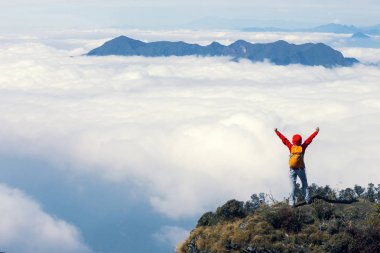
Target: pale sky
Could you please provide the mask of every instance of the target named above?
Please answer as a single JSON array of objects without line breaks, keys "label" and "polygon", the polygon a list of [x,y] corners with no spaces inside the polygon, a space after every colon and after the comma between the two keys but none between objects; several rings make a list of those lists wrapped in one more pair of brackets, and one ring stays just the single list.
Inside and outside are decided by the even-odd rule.
[{"label": "pale sky", "polygon": [[290,26],[295,27],[314,26],[329,23],[351,24],[361,26],[379,24],[380,2],[372,0],[349,0],[345,1],[335,0],[312,1],[308,0],[289,0],[285,1],[271,0],[266,1],[246,0],[231,1],[223,0],[215,0],[203,1],[199,0],[189,1],[176,1],[172,0],[154,1],[150,0],[132,1],[110,0],[112,1],[89,0],[79,1],[69,0],[65,1],[59,0],[52,1],[42,0],[19,0],[10,2],[0,3],[0,13],[2,20],[0,27],[3,31],[18,31],[40,29],[83,28],[95,28],[116,27],[143,28],[147,27],[156,28],[174,27],[178,28],[192,22],[209,17],[232,19],[231,24],[235,22],[238,26]]}]

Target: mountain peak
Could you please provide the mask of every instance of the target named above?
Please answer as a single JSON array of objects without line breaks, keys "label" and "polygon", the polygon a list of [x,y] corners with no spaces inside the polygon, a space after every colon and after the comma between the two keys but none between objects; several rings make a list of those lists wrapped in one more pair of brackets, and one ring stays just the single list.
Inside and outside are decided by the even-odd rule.
[{"label": "mountain peak", "polygon": [[368,39],[371,37],[362,32],[356,32],[358,33],[354,33],[351,37],[351,38],[356,39]]},{"label": "mountain peak", "polygon": [[315,44],[311,43],[300,45],[291,44],[283,40],[270,43],[259,43],[253,44],[244,40],[238,40],[227,46],[214,42],[206,46],[201,46],[197,44],[189,44],[182,41],[176,42],[160,41],[147,43],[124,36],[119,36],[90,51],[87,55],[92,56],[118,55],[123,56],[146,56],[150,57],[167,56],[183,56],[187,55],[204,56],[229,56],[232,60],[244,59],[248,59],[254,62],[267,60],[272,63],[278,65],[299,64],[313,66],[323,66],[327,67],[342,66],[350,66],[358,61],[356,59],[346,58],[339,52],[324,44],[320,43]]},{"label": "mountain peak", "polygon": [[146,44],[144,42],[127,37],[128,36],[121,35],[111,40],[106,42],[100,47],[94,49],[87,53],[87,55],[97,56],[116,55],[136,55],[136,49]]}]

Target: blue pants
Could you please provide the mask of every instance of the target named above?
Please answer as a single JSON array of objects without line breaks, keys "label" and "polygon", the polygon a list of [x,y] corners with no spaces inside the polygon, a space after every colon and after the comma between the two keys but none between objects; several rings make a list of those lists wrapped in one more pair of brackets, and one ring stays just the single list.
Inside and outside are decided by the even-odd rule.
[{"label": "blue pants", "polygon": [[302,193],[305,198],[305,201],[308,202],[310,201],[309,191],[308,188],[308,184],[306,175],[305,168],[300,168],[302,169],[290,169],[289,176],[291,184],[291,191],[290,200],[290,204],[293,205],[297,202],[296,195],[296,186],[297,176],[300,178],[302,186]]}]

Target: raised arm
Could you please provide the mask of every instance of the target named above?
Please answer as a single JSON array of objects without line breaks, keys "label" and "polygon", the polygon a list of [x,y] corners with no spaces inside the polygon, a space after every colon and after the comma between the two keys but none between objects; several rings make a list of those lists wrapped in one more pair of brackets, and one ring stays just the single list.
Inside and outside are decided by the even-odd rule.
[{"label": "raised arm", "polygon": [[289,140],[278,131],[276,127],[274,130],[278,137],[280,138],[284,145],[286,145],[289,149],[290,151],[292,146],[292,145]]},{"label": "raised arm", "polygon": [[302,145],[304,148],[305,150],[307,146],[312,142],[315,137],[319,132],[319,127],[317,127],[314,133],[311,134],[305,141]]}]

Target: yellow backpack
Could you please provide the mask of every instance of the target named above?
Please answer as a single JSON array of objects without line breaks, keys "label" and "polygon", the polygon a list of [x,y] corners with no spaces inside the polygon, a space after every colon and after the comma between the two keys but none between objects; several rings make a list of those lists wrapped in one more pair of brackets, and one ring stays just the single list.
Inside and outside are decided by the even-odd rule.
[{"label": "yellow backpack", "polygon": [[305,166],[303,158],[303,150],[302,146],[293,145],[291,149],[290,157],[289,162],[289,167],[293,169],[304,168]]}]

